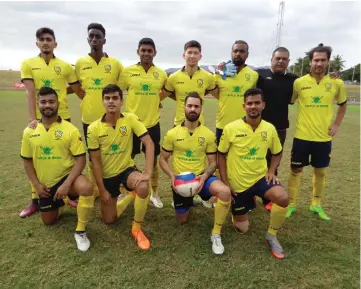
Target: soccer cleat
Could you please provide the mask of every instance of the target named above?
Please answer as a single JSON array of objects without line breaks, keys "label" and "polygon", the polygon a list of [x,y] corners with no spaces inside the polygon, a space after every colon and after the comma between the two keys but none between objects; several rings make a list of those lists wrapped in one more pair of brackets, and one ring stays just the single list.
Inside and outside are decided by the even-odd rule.
[{"label": "soccer cleat", "polygon": [[75,200],[68,199],[68,205],[73,208],[77,208],[78,202],[79,201]]},{"label": "soccer cleat", "polygon": [[146,237],[141,229],[142,228],[137,228],[139,229],[132,229],[131,231],[132,235],[136,241],[139,248],[143,249],[144,250],[148,250],[150,247],[150,242],[148,238]]},{"label": "soccer cleat", "polygon": [[272,202],[269,202],[264,206],[266,210],[271,211],[272,207]]},{"label": "soccer cleat", "polygon": [[328,221],[330,220],[330,216],[329,218],[324,211],[324,210],[321,205],[314,206],[310,205],[309,210],[314,213],[317,213],[319,217],[323,220]]},{"label": "soccer cleat", "polygon": [[34,203],[33,199],[30,204],[29,204],[27,208],[26,208],[22,211],[20,211],[22,212],[18,215],[22,218],[30,216],[39,211],[39,205],[40,204]]},{"label": "soccer cleat", "polygon": [[193,201],[193,205],[196,205],[202,203],[202,199],[201,198],[198,194],[194,196]]},{"label": "soccer cleat", "polygon": [[288,206],[288,208],[286,216],[288,219],[295,211],[296,213],[296,207],[295,209],[294,204],[293,206],[292,204]]},{"label": "soccer cleat", "polygon": [[278,259],[284,259],[285,257],[285,253],[284,255],[283,249],[277,239],[276,236],[271,234],[267,232],[266,236],[266,240],[265,240],[267,245],[270,249],[273,256]]},{"label": "soccer cleat", "polygon": [[152,195],[151,193],[150,200],[156,208],[163,208],[163,204],[158,194],[153,193]]},{"label": "soccer cleat", "polygon": [[90,246],[90,242],[87,236],[86,232],[81,232],[77,233],[77,231],[74,235],[76,241],[77,247],[80,251],[84,252],[88,250]]},{"label": "soccer cleat", "polygon": [[203,206],[210,209],[213,208],[213,202],[211,200],[211,199],[207,201],[202,200],[202,202]]},{"label": "soccer cleat", "polygon": [[220,235],[216,234],[212,234],[211,237],[212,246],[212,250],[216,255],[220,255],[224,253],[224,247],[222,243]]}]

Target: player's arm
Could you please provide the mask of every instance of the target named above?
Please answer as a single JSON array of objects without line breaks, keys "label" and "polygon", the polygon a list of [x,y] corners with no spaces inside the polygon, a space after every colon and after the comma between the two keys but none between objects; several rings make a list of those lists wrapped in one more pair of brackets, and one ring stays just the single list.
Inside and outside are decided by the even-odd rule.
[{"label": "player's arm", "polygon": [[219,99],[219,89],[216,85],[216,88],[211,91],[209,91],[209,95],[210,94],[217,99]]},{"label": "player's arm", "polygon": [[155,147],[153,142],[149,134],[148,133],[141,137],[140,139],[142,143],[145,147],[145,160],[146,162],[145,173],[149,178],[152,174],[152,173],[154,165],[154,157]]},{"label": "player's arm", "polygon": [[108,191],[106,189],[103,182],[103,177],[102,179],[103,173],[101,163],[101,158],[100,151],[98,148],[97,150],[93,149],[88,149],[89,151],[92,162],[93,170],[94,177],[100,194],[102,196],[102,200],[107,197],[107,193],[108,194],[110,195]]},{"label": "player's arm", "polygon": [[[71,89],[72,93],[75,93],[78,97],[79,99],[83,99],[85,95],[85,91],[82,88],[79,82],[77,80],[77,82],[69,84],[69,86]],[[68,92],[68,88],[67,90],[67,94],[69,94]]]},{"label": "player's arm", "polygon": [[231,145],[229,139],[227,128],[227,126],[226,126],[223,131],[218,148],[217,155],[218,168],[219,170],[221,181],[228,186],[231,190],[232,194],[235,194],[228,181],[227,167],[226,162],[227,155]]},{"label": "player's arm", "polygon": [[172,179],[174,175],[173,172],[169,166],[168,161],[172,154],[172,152],[171,151],[167,151],[163,148],[162,148],[159,161],[159,164],[164,173],[170,178]]},{"label": "player's arm", "polygon": [[206,89],[205,94],[206,95],[210,94],[218,99],[218,97],[217,97],[219,92],[216,83],[215,75],[209,73],[208,78],[208,85]]},{"label": "player's arm", "polygon": [[175,90],[174,83],[174,78],[172,74],[167,80],[162,90],[162,96],[160,96],[164,99],[168,97],[174,100],[176,100]]},{"label": "player's arm", "polygon": [[276,173],[277,167],[278,167],[281,160],[282,154],[283,149],[279,139],[278,134],[275,128],[273,127],[271,132],[270,134],[272,138],[271,141],[271,145],[269,148],[272,155],[271,158],[271,163],[265,178],[267,183],[279,184],[280,183],[278,177],[277,179]]},{"label": "player's arm", "polygon": [[297,82],[298,84],[297,80],[295,80],[293,86],[293,91],[291,99],[290,104],[294,104],[296,101],[298,97],[298,86]]},{"label": "player's arm", "polygon": [[340,80],[341,82],[338,95],[336,97],[338,108],[336,116],[334,122],[329,126],[328,130],[328,134],[333,137],[337,134],[338,129],[341,124],[347,109],[347,96],[346,89],[342,81]]},{"label": "player's arm", "polygon": [[35,85],[33,80],[24,79],[23,81],[26,91],[28,104],[28,108],[29,122],[35,121],[37,120],[36,115],[36,94]]}]

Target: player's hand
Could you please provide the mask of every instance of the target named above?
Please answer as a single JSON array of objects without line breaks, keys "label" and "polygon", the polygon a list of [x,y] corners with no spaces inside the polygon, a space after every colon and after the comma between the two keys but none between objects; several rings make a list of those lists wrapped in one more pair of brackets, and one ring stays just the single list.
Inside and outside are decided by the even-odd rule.
[{"label": "player's hand", "polygon": [[54,201],[58,199],[65,199],[68,195],[70,188],[70,186],[64,183],[58,188],[58,189],[55,194],[53,198]]},{"label": "player's hand", "polygon": [[267,172],[267,173],[265,177],[267,184],[270,184],[272,182],[273,185],[278,184],[280,184],[280,182],[277,176],[272,172]]},{"label": "player's hand", "polygon": [[221,62],[217,67],[216,71],[219,70],[220,71],[224,71],[226,63],[227,62]]},{"label": "player's hand", "polygon": [[109,192],[106,189],[105,191],[100,193],[100,198],[102,203],[108,205],[110,205],[112,203],[113,199]]},{"label": "player's hand", "polygon": [[36,186],[35,187],[36,193],[38,194],[39,198],[47,198],[51,197],[50,190],[51,189],[49,189],[44,185],[40,183]]},{"label": "player's hand", "polygon": [[328,132],[329,136],[333,137],[334,136],[337,134],[339,127],[339,125],[334,123],[332,124],[328,127]]},{"label": "player's hand", "polygon": [[82,89],[84,88],[80,88],[80,92],[78,93],[77,94],[78,98],[82,100],[85,96],[86,95],[84,90]]},{"label": "player's hand", "polygon": [[134,180],[133,187],[136,188],[139,183],[144,182],[149,182],[150,178],[150,175],[146,173],[142,173],[144,174],[140,174],[139,177],[138,177]]},{"label": "player's hand", "polygon": [[230,61],[228,61],[225,66],[224,72],[226,75],[227,76],[233,77],[237,72],[237,66],[235,65]]},{"label": "player's hand", "polygon": [[207,178],[208,177],[204,174],[196,176],[196,178],[195,179],[199,181],[199,185],[197,189],[196,194],[199,194],[203,188],[205,182]]},{"label": "player's hand", "polygon": [[35,118],[35,120],[30,121],[28,125],[29,128],[34,129],[37,127],[38,122]]},{"label": "player's hand", "polygon": [[341,73],[339,72],[330,72],[329,75],[331,79],[336,79],[341,78]]}]

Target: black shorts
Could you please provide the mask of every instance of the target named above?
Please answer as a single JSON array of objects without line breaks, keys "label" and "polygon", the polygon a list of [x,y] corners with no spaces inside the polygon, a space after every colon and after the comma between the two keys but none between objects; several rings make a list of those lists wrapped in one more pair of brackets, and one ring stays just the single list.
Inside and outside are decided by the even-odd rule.
[{"label": "black shorts", "polygon": [[[49,188],[51,196],[47,198],[39,198],[40,212],[46,212],[58,210],[58,208],[62,207],[65,205],[64,200],[60,199],[58,199],[54,201],[53,198],[57,191],[60,186],[64,183],[68,176],[69,175],[64,176],[60,181],[50,188]],[[73,199],[74,200],[78,198],[75,196],[68,196],[69,199]]]},{"label": "black shorts", "polygon": [[[285,129],[283,130],[277,130],[277,132],[282,148],[284,147],[284,142],[285,144],[287,130]],[[271,163],[272,155],[270,150],[268,150],[266,158],[267,162],[268,169],[270,167]],[[277,168],[275,174],[278,175],[278,170]]]},{"label": "black shorts", "polygon": [[219,142],[220,144],[220,139],[222,135],[223,131],[223,129],[216,128],[216,143],[218,148]]},{"label": "black shorts", "polygon": [[[150,136],[154,144],[155,148],[155,157],[157,157],[160,153],[160,142],[161,134],[160,125],[158,122],[156,125],[147,129]],[[135,134],[133,134],[133,145],[132,156],[139,154],[142,150],[144,154],[145,152],[145,147],[142,143],[139,137]]]},{"label": "black shorts", "polygon": [[291,155],[291,167],[296,168],[301,168],[305,166],[311,165],[315,168],[321,168],[328,167],[330,163],[330,158],[332,147],[332,141],[323,142],[319,142],[302,140],[294,137]]},{"label": "black shorts", "polygon": [[263,177],[247,190],[243,192],[239,193],[237,193],[237,196],[233,196],[232,205],[232,214],[235,215],[243,215],[248,213],[248,212],[256,207],[256,205],[254,201],[254,196],[258,196],[262,198],[264,198],[265,193],[274,186],[280,186],[279,184],[275,184],[275,185],[273,183],[267,184],[265,177]]},{"label": "black shorts", "polygon": [[125,170],[119,174],[113,177],[109,178],[103,178],[103,182],[106,189],[110,194],[114,199],[120,195],[120,186],[121,184],[125,187],[127,191],[132,191],[132,189],[128,187],[127,186],[127,180],[130,174],[134,172],[139,171],[135,166],[133,167],[129,167]]}]

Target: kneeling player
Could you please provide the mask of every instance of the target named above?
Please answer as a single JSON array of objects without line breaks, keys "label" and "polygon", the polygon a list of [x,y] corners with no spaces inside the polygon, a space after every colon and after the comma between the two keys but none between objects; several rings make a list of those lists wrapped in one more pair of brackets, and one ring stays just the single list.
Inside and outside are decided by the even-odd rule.
[{"label": "kneeling player", "polygon": [[[288,202],[288,197],[287,193],[281,185],[275,173],[281,157],[282,149],[276,130],[273,125],[261,119],[261,114],[265,106],[263,96],[263,92],[259,89],[250,89],[245,92],[243,106],[246,112],[246,117],[232,122],[225,126],[218,149],[219,168],[222,181],[228,185],[232,191],[234,201],[232,204],[233,224],[236,230],[242,233],[247,232],[249,224],[248,217],[248,212],[255,207],[254,196],[265,198],[273,202],[270,218],[270,222],[266,237],[266,242],[269,246],[273,255],[280,260],[285,257],[283,250],[276,237],[277,232],[280,228],[286,217]],[[266,156],[269,148],[272,154],[271,166],[267,171],[267,165]]]},{"label": "kneeling player", "polygon": [[[141,249],[146,250],[150,248],[150,242],[141,230],[141,226],[147,209],[149,185],[149,179],[151,175],[154,162],[154,145],[145,127],[133,113],[121,113],[121,106],[123,102],[123,97],[122,92],[118,86],[110,84],[103,89],[102,96],[106,112],[102,118],[94,122],[89,126],[87,135],[88,143],[88,148],[92,159],[94,176],[99,190],[101,201],[101,212],[104,223],[109,224],[114,223],[128,205],[135,199],[134,204],[135,214],[131,232],[138,245]],[[134,161],[131,157],[133,140],[133,132],[137,135],[145,147],[146,153],[146,168],[143,174],[136,169],[134,165]],[[120,185],[122,185],[129,191],[135,190],[135,193],[131,193],[121,200],[117,202],[117,198],[120,193]]]},{"label": "kneeling player", "polygon": [[51,88],[47,87],[43,87],[39,90],[38,97],[38,106],[42,117],[35,129],[27,127],[24,131],[21,149],[21,156],[24,161],[24,167],[32,185],[39,197],[40,210],[40,214],[44,224],[49,225],[53,224],[61,214],[64,208],[64,201],[69,197],[74,197],[79,196],[79,203],[77,209],[78,219],[78,223],[75,234],[75,238],[79,251],[87,251],[90,246],[90,243],[85,232],[85,228],[93,208],[92,186],[87,177],[80,175],[86,164],[85,149],[79,131],[75,126],[58,116],[58,107],[59,105],[57,93]]},{"label": "kneeling player", "polygon": [[[169,131],[164,139],[160,160],[160,165],[163,171],[168,175],[171,180],[173,192],[173,198],[176,216],[177,220],[182,224],[186,222],[189,215],[189,209],[193,204],[193,197],[186,198],[179,195],[173,185],[176,175],[183,172],[190,171],[196,174],[200,184],[197,192],[203,200],[209,200],[213,195],[218,197],[217,205],[215,209],[215,221],[211,237],[212,245],[212,249],[215,254],[222,254],[224,251],[220,236],[221,228],[226,218],[230,206],[231,194],[229,188],[216,177],[212,175],[216,169],[216,147],[215,136],[213,132],[199,122],[199,118],[202,110],[202,100],[197,92],[191,92],[185,99],[185,104],[184,108],[186,120]],[[168,159],[173,153],[173,170],[171,170],[168,164]],[[208,167],[204,166],[208,158]]]}]

